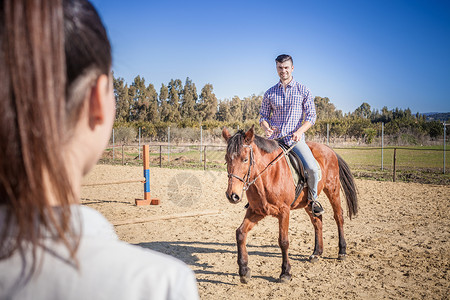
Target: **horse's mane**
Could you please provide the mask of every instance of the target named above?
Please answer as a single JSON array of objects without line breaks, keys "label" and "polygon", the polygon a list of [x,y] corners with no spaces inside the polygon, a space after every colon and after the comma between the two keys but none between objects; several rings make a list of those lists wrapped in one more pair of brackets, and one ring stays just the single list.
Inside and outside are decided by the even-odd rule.
[{"label": "horse's mane", "polygon": [[[241,149],[244,144],[245,136],[245,132],[242,130],[238,130],[228,141],[227,150],[227,154],[240,153]],[[271,140],[255,135],[254,138],[254,143],[262,150],[267,153],[271,153],[277,149],[278,149],[278,144],[275,140]]]}]

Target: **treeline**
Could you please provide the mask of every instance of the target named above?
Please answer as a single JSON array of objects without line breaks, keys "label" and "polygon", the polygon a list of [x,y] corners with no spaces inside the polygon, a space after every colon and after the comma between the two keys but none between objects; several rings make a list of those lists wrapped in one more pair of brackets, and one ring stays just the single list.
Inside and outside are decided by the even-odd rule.
[{"label": "treeline", "polygon": [[364,138],[366,143],[372,143],[377,136],[381,136],[382,124],[384,124],[384,134],[392,139],[405,144],[418,144],[430,138],[435,139],[443,136],[443,124],[439,121],[427,121],[425,116],[418,113],[413,114],[409,108],[404,110],[397,108],[390,110],[385,106],[380,110],[371,108],[369,104],[365,102],[360,105],[354,112],[343,115],[341,110],[337,110],[327,97],[315,97],[315,101],[317,113],[317,120],[316,125],[309,130],[311,135],[321,135],[323,136],[327,134],[327,124],[329,124],[329,134],[332,136],[344,137],[342,136]]},{"label": "treeline", "polygon": [[145,121],[154,123],[160,122],[180,124],[182,128],[192,126],[201,122],[216,120],[222,122],[239,122],[256,119],[258,118],[259,110],[261,104],[262,96],[252,96],[242,99],[236,96],[230,100],[226,99],[221,101],[218,100],[213,92],[213,84],[207,84],[203,86],[199,94],[197,94],[197,88],[190,78],[186,78],[184,85],[180,79],[171,80],[167,85],[162,84],[158,94],[153,84],[146,85],[144,78],[137,76],[129,87],[125,82],[123,78],[114,78],[114,89],[116,100],[116,121],[123,122]]},{"label": "treeline", "polygon": [[[246,128],[254,124],[258,124],[262,96],[253,95],[242,99],[236,96],[231,99],[217,99],[214,93],[212,84],[205,84],[198,93],[196,86],[189,77],[183,82],[179,79],[172,79],[167,85],[162,84],[158,93],[153,84],[145,82],[144,77],[136,76],[130,86],[121,78],[114,78],[114,89],[116,101],[116,120],[115,127],[127,127],[142,128],[144,137],[158,137],[164,135],[167,127],[186,128],[197,128],[201,125],[205,129],[219,128],[224,126]],[[327,123],[330,136],[364,138],[365,142],[372,143],[375,137],[381,135],[381,124],[384,123],[384,134],[400,138],[412,140],[407,142],[414,143],[427,137],[433,139],[443,136],[443,127],[440,121],[427,121],[425,117],[419,113],[413,114],[409,108],[404,110],[398,108],[391,110],[384,106],[380,111],[372,108],[368,103],[364,102],[353,112],[344,114],[334,106],[328,98],[315,97],[315,102],[317,114],[317,122],[308,132],[308,136],[323,136],[327,134]]]}]

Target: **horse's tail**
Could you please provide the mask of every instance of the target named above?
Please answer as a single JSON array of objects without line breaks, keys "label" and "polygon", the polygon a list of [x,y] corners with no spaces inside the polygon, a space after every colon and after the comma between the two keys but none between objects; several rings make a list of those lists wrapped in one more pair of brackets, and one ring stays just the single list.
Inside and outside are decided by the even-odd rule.
[{"label": "horse's tail", "polygon": [[356,187],[353,176],[349,167],[345,161],[336,153],[335,153],[338,159],[339,170],[339,174],[341,185],[341,187],[344,192],[347,204],[348,213],[350,219],[357,214],[358,210],[357,188]]}]

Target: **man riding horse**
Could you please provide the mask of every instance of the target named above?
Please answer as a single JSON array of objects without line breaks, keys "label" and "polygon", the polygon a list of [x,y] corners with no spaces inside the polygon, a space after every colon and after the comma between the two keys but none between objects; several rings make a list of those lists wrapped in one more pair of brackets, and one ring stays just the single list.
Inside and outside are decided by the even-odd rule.
[{"label": "man riding horse", "polygon": [[324,211],[321,205],[317,200],[317,187],[319,179],[319,172],[317,163],[310,149],[305,142],[305,132],[315,123],[316,115],[314,100],[309,90],[303,85],[294,80],[292,74],[294,69],[292,57],[290,55],[282,54],[275,59],[277,72],[280,78],[278,83],[266,91],[264,95],[260,111],[260,124],[265,132],[266,137],[274,139],[281,138],[283,142],[290,146],[297,143],[292,150],[299,156],[303,164],[309,190],[308,198],[309,202],[309,208],[316,217],[322,215]]}]

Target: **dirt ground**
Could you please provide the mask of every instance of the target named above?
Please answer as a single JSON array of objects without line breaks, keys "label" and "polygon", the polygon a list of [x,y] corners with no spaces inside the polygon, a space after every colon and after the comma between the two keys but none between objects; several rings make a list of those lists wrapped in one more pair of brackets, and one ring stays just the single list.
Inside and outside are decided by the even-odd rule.
[{"label": "dirt ground", "polygon": [[[162,203],[157,206],[134,206],[134,198],[143,198],[143,183],[133,183],[82,187],[82,204],[98,210],[113,224],[128,222],[133,223],[114,226],[120,238],[129,243],[156,250],[177,257],[195,270],[201,299],[422,299],[449,299],[450,289],[450,187],[405,183],[380,182],[365,180],[356,180],[359,191],[360,212],[355,219],[346,218],[345,229],[348,256],[346,261],[337,261],[338,247],[337,231],[330,204],[323,193],[319,198],[326,211],[324,218],[324,254],[319,262],[310,264],[307,260],[314,247],[313,228],[306,213],[302,210],[292,211],[289,231],[290,245],[289,250],[293,276],[292,281],[284,284],[276,282],[281,271],[281,254],[278,244],[278,224],[276,218],[266,217],[248,234],[249,266],[252,270],[252,280],[247,284],[240,284],[238,273],[235,231],[242,221],[245,211],[245,201],[233,206],[227,201],[224,194],[227,181],[226,173],[214,171],[198,171],[151,168],[150,182],[152,197],[159,197]],[[85,178],[84,183],[98,183],[141,178],[142,167],[99,165]],[[140,222],[145,219],[206,212],[216,214]]]}]

